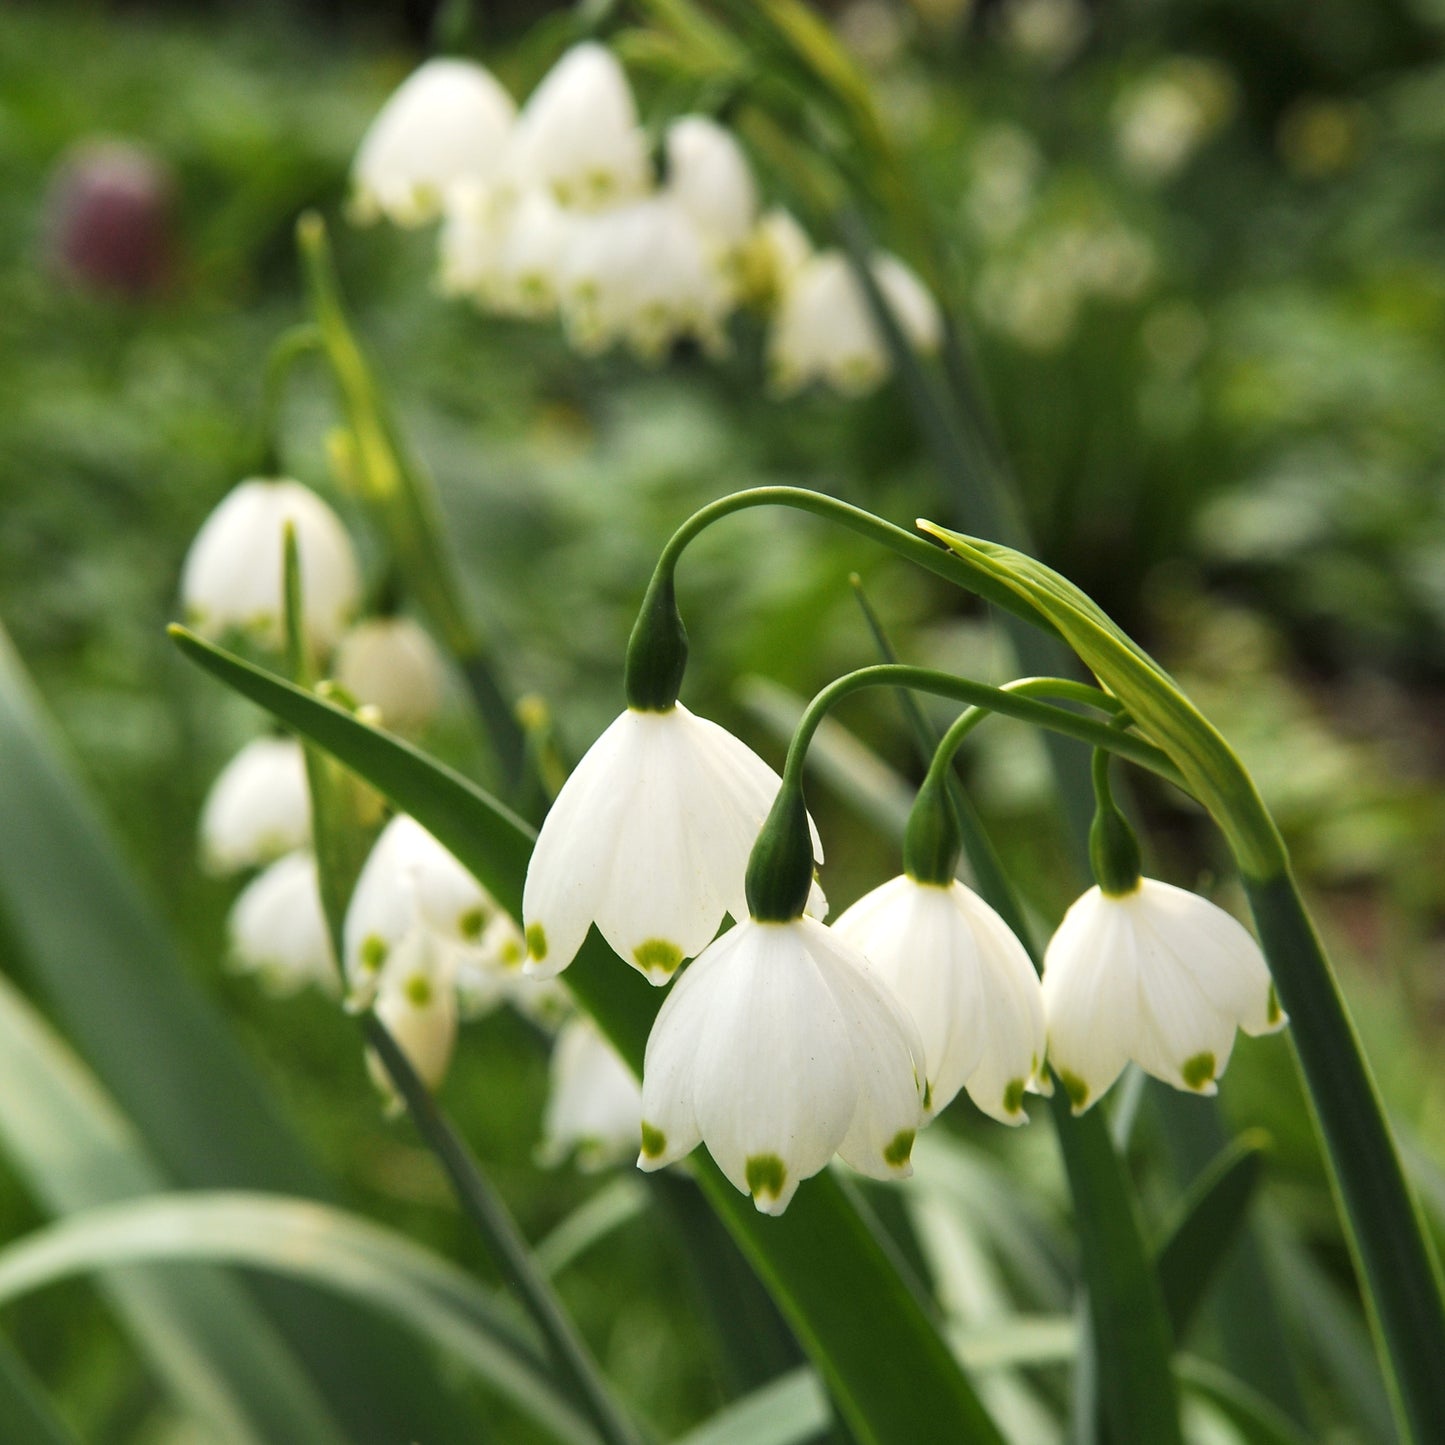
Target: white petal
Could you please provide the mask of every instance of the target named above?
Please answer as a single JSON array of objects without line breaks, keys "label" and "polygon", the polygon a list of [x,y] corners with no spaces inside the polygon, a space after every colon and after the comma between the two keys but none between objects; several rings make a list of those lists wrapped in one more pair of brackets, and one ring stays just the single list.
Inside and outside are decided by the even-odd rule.
[{"label": "white petal", "polygon": [[701,1034],[694,1063],[694,1107],[703,1138],[720,1169],[739,1190],[750,1194],[762,1212],[781,1213],[801,1180],[823,1169],[846,1135],[858,1103],[859,1085],[847,1022],[801,936],[806,923],[762,924],[745,921],[722,941],[732,943],[711,993],[708,1028]]},{"label": "white petal", "polygon": [[251,881],[237,898],[228,917],[228,932],[232,955],[238,967],[258,974],[271,993],[285,996],[313,984],[333,994],[337,991],[338,972],[321,903],[315,858],[308,852],[295,852],[279,860]]},{"label": "white petal", "polygon": [[910,1158],[914,1137],[922,1122],[922,1100],[924,1087],[923,1048],[913,1021],[888,991],[869,975],[863,959],[822,925],[805,918],[796,925],[847,1026],[858,1091],[855,1112],[837,1152],[856,1170],[875,1178],[902,1178],[912,1173]]},{"label": "white petal", "polygon": [[407,617],[371,618],[352,628],[340,641],[332,671],[335,678],[358,702],[376,707],[386,728],[397,731],[418,731],[431,721],[440,706],[445,668],[435,643],[421,626]]},{"label": "white petal", "polygon": [[490,184],[498,177],[515,112],[513,100],[485,67],[463,60],[438,57],[423,64],[394,92],[372,123],[361,144],[354,164],[355,210],[362,221],[385,215],[398,225],[412,226],[436,218],[448,196],[459,184]]},{"label": "white petal", "polygon": [[1139,970],[1134,934],[1127,912],[1095,886],[1073,904],[1047,947],[1042,985],[1048,1031],[1048,1051],[1051,1064],[1064,1083],[1077,1113],[1090,1106],[1108,1089],[1128,1061],[1142,1030]]},{"label": "white petal", "polygon": [[529,951],[528,972],[535,977],[552,977],[567,967],[585,939],[598,901],[609,882],[619,824],[629,803],[641,765],[635,722],[638,715],[629,710],[620,715],[592,746],[565,783],[543,823],[529,863],[524,890],[523,917]]},{"label": "white petal", "polygon": [[[404,940],[388,965],[374,1005],[375,1014],[391,1034],[422,1081],[432,1092],[439,1088],[447,1072],[456,1041],[457,1017],[455,997],[443,958],[425,929],[417,929]],[[383,1093],[393,1093],[384,1068],[370,1052],[367,1065]]]},{"label": "white petal", "polygon": [[591,1169],[620,1160],[637,1146],[641,1115],[641,1092],[636,1078],[589,1017],[579,1016],[569,1021],[558,1036],[551,1057],[549,1096],[543,1123],[543,1139],[538,1155],[545,1163],[558,1163],[575,1154],[580,1167]]},{"label": "white petal", "polygon": [[690,213],[704,231],[726,247],[742,244],[754,223],[757,209],[757,188],[747,161],[732,134],[707,116],[693,115],[679,117],[667,128],[666,143],[668,189]]},{"label": "white petal", "polygon": [[303,749],[294,739],[259,738],[243,747],[216,778],[203,805],[200,826],[202,857],[209,871],[221,874],[264,863],[310,844],[311,826],[310,801]]},{"label": "white petal", "polygon": [[285,528],[288,523],[295,529],[306,629],[314,645],[324,649],[333,645],[360,600],[360,576],[350,539],[340,519],[319,497],[298,482],[285,479],[250,479],[236,486],[211,513],[193,541],[183,567],[181,590],[186,617],[198,631],[214,639],[232,628],[248,631],[273,648],[280,645],[284,612],[283,553]]}]

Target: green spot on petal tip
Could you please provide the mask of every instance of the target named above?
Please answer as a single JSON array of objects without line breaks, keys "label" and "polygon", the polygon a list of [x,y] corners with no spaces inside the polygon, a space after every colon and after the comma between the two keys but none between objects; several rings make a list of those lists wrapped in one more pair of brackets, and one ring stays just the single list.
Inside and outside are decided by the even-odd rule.
[{"label": "green spot on petal tip", "polygon": [[662,1156],[666,1148],[666,1135],[660,1130],[644,1121],[641,1125],[641,1154],[648,1159],[656,1159]]},{"label": "green spot on petal tip", "polygon": [[648,974],[661,973],[669,977],[674,973],[682,960],[682,951],[676,945],[662,939],[648,939],[634,949],[633,956],[639,967]]},{"label": "green spot on petal tip", "polygon": [[1214,1080],[1216,1069],[1216,1060],[1213,1052],[1205,1051],[1186,1059],[1181,1068],[1181,1073],[1185,1082],[1191,1089],[1200,1090]]},{"label": "green spot on petal tip", "polygon": [[1282,1011],[1275,986],[1272,982],[1269,988],[1267,1004],[1267,1020],[1270,1025],[1278,1024],[1282,1016]]},{"label": "green spot on petal tip", "polygon": [[362,942],[360,949],[360,960],[364,969],[371,973],[379,972],[386,960],[389,950],[386,940],[376,934],[370,934]]},{"label": "green spot on petal tip", "polygon": [[1026,1084],[1025,1079],[1017,1078],[1008,1083],[1005,1089],[1003,1097],[1003,1103],[1005,1111],[1010,1114],[1017,1114],[1022,1108]]},{"label": "green spot on petal tip", "polygon": [[527,926],[525,936],[528,954],[534,960],[540,962],[546,958],[548,950],[547,936],[543,927],[540,923],[533,923]]},{"label": "green spot on petal tip", "polygon": [[745,1177],[749,1192],[756,1201],[761,1195],[775,1200],[781,1195],[787,1178],[786,1166],[780,1157],[774,1154],[763,1154],[748,1158],[745,1167]]},{"label": "green spot on petal tip", "polygon": [[1090,1090],[1088,1084],[1076,1075],[1066,1070],[1058,1070],[1059,1077],[1075,1113],[1080,1112],[1085,1108],[1090,1096]]},{"label": "green spot on petal tip", "polygon": [[900,1130],[883,1151],[884,1160],[890,1167],[900,1168],[908,1163],[916,1135],[914,1130]]}]

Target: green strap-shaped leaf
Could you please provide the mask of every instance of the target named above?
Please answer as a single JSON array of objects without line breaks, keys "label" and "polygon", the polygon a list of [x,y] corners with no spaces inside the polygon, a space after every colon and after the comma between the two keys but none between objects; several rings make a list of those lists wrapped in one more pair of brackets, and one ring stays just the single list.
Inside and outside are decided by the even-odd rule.
[{"label": "green strap-shaped leaf", "polygon": [[1221,1266],[1244,1227],[1248,1212],[1262,1178],[1268,1140],[1256,1130],[1237,1137],[1196,1181],[1182,1199],[1154,1259],[1175,1340],[1183,1340]]},{"label": "green strap-shaped leaf", "polygon": [[190,1192],[158,1195],[86,1211],[35,1232],[0,1252],[0,1303],[6,1303],[71,1276],[163,1261],[248,1267],[302,1280],[356,1301],[411,1328],[467,1366],[484,1383],[519,1407],[553,1438],[568,1445],[595,1445],[597,1434],[560,1395],[539,1354],[537,1336],[516,1313],[451,1262],[370,1221],[312,1201],[263,1194]]},{"label": "green strap-shaped leaf", "polygon": [[[839,1183],[826,1173],[809,1182],[780,1219],[764,1219],[701,1152],[694,1161],[703,1190],[778,1304],[828,1386],[837,1406],[860,1441],[891,1445],[915,1445],[945,1427],[958,1442],[999,1442],[1001,1438],[928,1313],[899,1277],[870,1229],[848,1202]],[[419,821],[459,858],[508,910],[518,916],[532,831],[480,790],[387,734],[176,627],[171,633],[189,657],[351,768]],[[566,975],[568,984],[635,1072],[640,1074],[645,1042],[661,998],[636,971],[620,964],[594,931]]]},{"label": "green strap-shaped leaf", "polygon": [[[151,1187],[258,1188],[324,1198],[333,1193],[214,1007],[202,993],[164,925],[118,860],[125,855],[73,774],[18,658],[0,628],[0,919],[17,954],[8,962],[41,997],[60,1028],[143,1139],[161,1174]],[[351,1438],[377,1445],[413,1438],[462,1439],[471,1427],[459,1400],[410,1338],[347,1306],[280,1282],[265,1282],[256,1292],[271,1321],[309,1370]]]},{"label": "green strap-shaped leaf", "polygon": [[[255,1445],[338,1445],[343,1438],[329,1411],[263,1316],[237,1283],[212,1270],[200,1268],[162,1274],[126,1272],[107,1275],[102,1285],[134,1341],[181,1405],[218,1438]],[[165,1188],[165,1181],[129,1125],[88,1072],[10,983],[0,978],[0,1148],[44,1208],[58,1215]]]}]

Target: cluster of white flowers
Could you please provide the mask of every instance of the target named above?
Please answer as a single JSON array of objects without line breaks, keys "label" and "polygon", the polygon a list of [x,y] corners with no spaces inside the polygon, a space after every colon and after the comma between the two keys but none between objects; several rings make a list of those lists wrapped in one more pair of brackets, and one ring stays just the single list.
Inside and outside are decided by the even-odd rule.
[{"label": "cluster of white flowers", "polygon": [[[899,876],[862,899],[829,928],[799,907],[796,917],[758,917],[745,896],[749,857],[781,784],[770,767],[727,732],[676,705],[657,712],[630,707],[583,758],[543,823],[523,896],[529,971],[549,978],[568,965],[593,924],[618,953],[655,984],[666,985],[691,956],[656,1018],[644,1058],[640,1167],[658,1169],[705,1143],[723,1173],[765,1213],[782,1212],[802,1180],[824,1168],[835,1155],[874,1178],[906,1176],[916,1131],[964,1089],[982,1111],[1007,1124],[1023,1123],[1025,1093],[1052,1091],[1044,1062],[1050,1061],[1077,1113],[1095,1103],[1129,1060],[1176,1087],[1212,1094],[1238,1028],[1257,1035],[1285,1024],[1259,947],[1241,925],[1203,898],[1149,879],[1116,896],[1094,888],[1074,905],[1049,946],[1042,983],[1022,945],[995,911],[962,884]],[[814,861],[822,854],[809,819]],[[736,926],[715,937],[727,914]]]},{"label": "cluster of white flowers", "polygon": [[[454,59],[428,61],[408,78],[379,113],[359,148],[354,165],[354,214],[363,221],[384,217],[403,227],[439,220],[442,288],[497,314],[540,320],[558,316],[573,346],[590,354],[621,343],[646,360],[660,359],[678,340],[691,339],[713,354],[727,350],[729,318],[745,303],[772,313],[768,360],[778,390],[791,392],[817,379],[853,395],[876,386],[889,372],[888,352],[857,279],[840,252],[816,252],[795,219],[780,210],[761,212],[758,185],[732,132],[705,115],[674,118],[663,135],[660,183],[625,73],[609,49],[589,41],[566,51],[520,109],[482,66]],[[941,328],[937,307],[923,284],[897,257],[879,255],[874,276],[912,345],[925,352],[938,347]]]}]

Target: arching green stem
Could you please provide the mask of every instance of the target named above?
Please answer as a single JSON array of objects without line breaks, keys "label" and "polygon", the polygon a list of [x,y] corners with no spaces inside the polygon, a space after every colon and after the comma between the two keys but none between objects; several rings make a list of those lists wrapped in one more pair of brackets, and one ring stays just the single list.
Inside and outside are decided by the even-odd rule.
[{"label": "arching green stem", "polygon": [[280,450],[277,441],[278,425],[286,384],[297,361],[324,349],[320,329],[312,323],[302,323],[289,328],[280,335],[272,346],[264,368],[258,434],[259,474],[268,477],[278,476],[281,470]]},{"label": "arching green stem", "polygon": [[[996,687],[933,669],[900,664],[877,664],[844,675],[820,691],[808,705],[794,732],[783,773],[784,786],[797,786],[801,780],[804,758],[813,736],[831,707],[853,693],[874,687],[901,687],[972,704],[976,709],[1014,717],[1124,756],[1182,788],[1182,779],[1164,754],[1143,739],[1064,708],[1038,700],[1018,688]],[[1052,686],[1082,687],[1052,679],[1029,679],[1029,684],[1046,682]],[[959,728],[963,718],[949,732]]]}]

